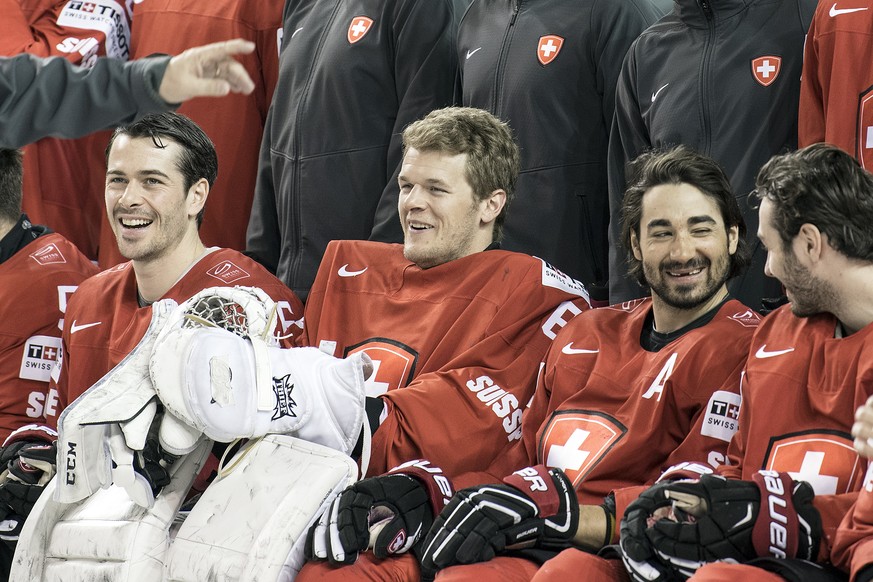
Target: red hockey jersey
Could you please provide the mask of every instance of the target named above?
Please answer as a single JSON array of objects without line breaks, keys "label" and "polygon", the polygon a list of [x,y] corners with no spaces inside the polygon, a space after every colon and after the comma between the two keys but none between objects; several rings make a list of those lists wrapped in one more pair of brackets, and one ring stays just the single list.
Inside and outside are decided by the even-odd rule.
[{"label": "red hockey jersey", "polygon": [[801,147],[818,142],[827,142],[835,145],[857,158],[866,169],[873,169],[873,70],[869,65],[873,60],[873,0],[853,0],[849,3],[819,2],[808,32],[804,52],[799,111],[799,143]]},{"label": "red hockey jersey", "polygon": [[741,387],[743,402],[740,415],[740,428],[727,450],[730,465],[719,469],[727,477],[750,479],[753,473],[761,469],[789,472],[793,479],[808,481],[816,491],[815,504],[822,516],[825,536],[820,553],[822,561],[829,559],[836,528],[849,509],[862,485],[868,463],[855,452],[850,432],[856,410],[873,392],[873,324],[845,338],[835,338],[837,321],[831,314],[823,314],[808,318],[796,318],[787,304],[765,318],[753,338]]},{"label": "red hockey jersey", "polygon": [[605,496],[615,490],[617,515],[619,521],[628,503],[669,468],[684,463],[696,463],[714,468],[724,462],[728,443],[737,429],[740,408],[739,381],[751,338],[760,321],[758,315],[737,300],[726,301],[708,324],[688,331],[655,353],[640,346],[644,323],[651,310],[650,298],[594,310],[569,322],[550,346],[531,407],[524,414],[522,442],[497,457],[487,472],[462,476],[456,482],[458,488],[485,482],[499,482],[505,476],[525,466],[540,464],[562,469],[575,485],[580,504],[600,504]]},{"label": "red hockey jersey", "polygon": [[[97,259],[102,217],[105,213],[103,198],[106,171],[103,152],[109,139],[109,132],[100,132],[75,140],[46,138],[24,148],[23,209],[34,223],[48,225],[73,243],[89,258]],[[127,60],[130,54],[130,41],[133,0],[42,0],[38,2],[21,0],[0,0],[0,55],[9,56],[25,52],[44,57],[58,56],[78,65],[89,66],[99,57],[106,56]],[[115,248],[114,238],[110,245]]]},{"label": "red hockey jersey", "polygon": [[[53,371],[50,395],[45,408],[45,415],[50,426],[56,426],[58,416],[64,408],[122,360],[137,344],[143,336],[151,320],[151,306],[139,307],[136,283],[132,263],[128,262],[98,274],[81,284],[76,294],[71,298],[66,315],[67,325],[64,331],[60,366]],[[257,286],[263,290],[279,304],[278,331],[284,335],[299,333],[302,306],[297,297],[277,279],[258,264],[238,252],[228,249],[217,249],[204,256],[185,273],[161,299],[171,298],[180,303],[204,288],[232,286]]]},{"label": "red hockey jersey", "polygon": [[80,253],[77,248],[59,234],[53,233],[35,239],[0,265],[0,312],[3,316],[0,320],[0,387],[2,391],[2,403],[0,407],[0,443],[13,431],[42,420],[51,371],[61,347],[61,331],[65,324],[64,315],[68,299],[80,283],[97,272],[97,268]]},{"label": "red hockey jersey", "polygon": [[868,464],[868,471],[862,488],[855,503],[840,525],[835,536],[831,555],[832,561],[850,572],[853,577],[864,567],[873,563],[873,464]]},{"label": "red hockey jersey", "polygon": [[487,465],[506,444],[521,438],[521,412],[532,395],[539,363],[561,327],[574,316],[589,308],[586,288],[539,259],[522,254],[491,249],[424,270],[404,258],[401,245],[356,241],[330,242],[307,301],[305,330],[301,342],[340,357],[363,350],[374,360],[375,371],[367,383],[369,396],[382,395],[388,413],[374,437],[370,474],[379,474],[404,461],[427,457],[452,475]]}]

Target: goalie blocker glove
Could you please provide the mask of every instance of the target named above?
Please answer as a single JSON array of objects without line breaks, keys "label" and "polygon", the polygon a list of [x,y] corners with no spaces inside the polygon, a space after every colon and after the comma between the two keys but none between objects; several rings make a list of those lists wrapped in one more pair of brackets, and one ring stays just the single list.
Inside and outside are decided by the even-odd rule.
[{"label": "goalie blocker glove", "polygon": [[383,475],[359,481],[342,492],[308,532],[304,553],[309,560],[327,560],[334,565],[355,563],[359,553],[371,546],[376,558],[381,559],[413,550],[416,554],[435,517],[446,506],[453,494],[452,483],[439,467],[432,466],[427,460],[413,460],[398,466]]},{"label": "goalie blocker glove", "polygon": [[579,505],[573,485],[561,470],[538,465],[520,470],[505,478],[503,485],[483,485],[459,491],[437,519],[427,537],[421,562],[423,579],[432,579],[437,570],[457,564],[466,564],[490,560],[501,551],[534,547],[553,550],[568,548],[576,533],[579,516]]},{"label": "goalie blocker glove", "polygon": [[821,517],[813,505],[814,491],[807,482],[792,480],[788,474],[771,471],[758,471],[751,481],[728,480],[720,476],[705,475],[698,481],[678,481],[659,484],[647,490],[627,510],[621,525],[621,542],[622,558],[633,579],[648,582],[690,577],[704,564],[724,559],[743,563],[758,557],[816,559],[822,534]]}]

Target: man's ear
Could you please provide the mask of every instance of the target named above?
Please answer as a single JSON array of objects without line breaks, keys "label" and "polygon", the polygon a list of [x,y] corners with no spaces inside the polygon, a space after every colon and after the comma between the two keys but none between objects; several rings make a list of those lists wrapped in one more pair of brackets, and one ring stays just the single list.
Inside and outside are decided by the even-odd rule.
[{"label": "man's ear", "polygon": [[638,238],[637,233],[631,230],[630,235],[630,245],[634,256],[638,261],[642,261],[642,257]]},{"label": "man's ear", "polygon": [[480,202],[480,218],[483,224],[489,224],[494,222],[505,206],[507,196],[505,190],[501,189],[496,189],[485,199]]},{"label": "man's ear", "polygon": [[188,191],[188,196],[186,200],[187,204],[187,213],[189,217],[195,217],[204,207],[210,190],[208,182],[205,178],[201,178],[191,186]]},{"label": "man's ear", "polygon": [[823,255],[826,251],[825,247],[829,245],[827,238],[816,226],[810,223],[803,223],[793,241],[794,251],[797,256],[807,265],[817,263],[823,259]]},{"label": "man's ear", "polygon": [[739,240],[739,229],[738,224],[727,228],[728,247],[730,255],[734,255],[737,251]]}]

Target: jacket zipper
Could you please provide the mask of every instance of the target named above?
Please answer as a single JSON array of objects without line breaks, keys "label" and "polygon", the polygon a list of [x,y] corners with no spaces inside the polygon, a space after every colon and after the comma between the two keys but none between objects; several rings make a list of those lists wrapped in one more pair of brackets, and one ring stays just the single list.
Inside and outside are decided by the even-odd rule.
[{"label": "jacket zipper", "polygon": [[336,0],[335,4],[326,23],[310,60],[311,64],[305,86],[300,96],[296,115],[293,142],[293,153],[292,162],[294,170],[294,192],[298,194],[291,196],[292,222],[297,252],[290,262],[289,269],[289,283],[297,280],[302,262],[302,236],[300,220],[301,211],[300,207],[301,203],[299,192],[301,187],[300,154],[301,123],[314,74],[315,64],[318,60],[332,25],[340,8],[341,0]]},{"label": "jacket zipper", "polygon": [[698,3],[706,18],[708,26],[708,35],[705,43],[702,61],[700,80],[700,101],[702,110],[703,126],[703,152],[707,155],[711,155],[712,136],[709,101],[708,99],[709,77],[709,73],[713,40],[715,33],[715,27],[714,14],[712,9],[711,0],[698,0]]},{"label": "jacket zipper", "polygon": [[492,106],[491,110],[499,117],[502,113],[499,101],[502,95],[501,87],[503,74],[508,56],[508,46],[510,43],[511,34],[519,12],[522,0],[515,0],[511,17],[503,38],[495,75],[495,83],[492,101]]}]

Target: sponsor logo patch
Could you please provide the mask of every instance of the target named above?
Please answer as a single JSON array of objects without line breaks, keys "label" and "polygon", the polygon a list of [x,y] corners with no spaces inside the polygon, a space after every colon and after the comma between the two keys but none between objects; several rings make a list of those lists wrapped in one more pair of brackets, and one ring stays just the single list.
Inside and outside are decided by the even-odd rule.
[{"label": "sponsor logo patch", "polygon": [[752,73],[756,81],[766,87],[773,83],[778,76],[781,69],[781,57],[769,55],[756,58],[751,61]]},{"label": "sponsor logo patch", "polygon": [[290,373],[280,378],[273,378],[273,390],[276,397],[276,403],[272,419],[273,421],[286,417],[296,417],[294,410],[297,406],[291,395],[295,385],[290,381]]},{"label": "sponsor logo patch", "polygon": [[45,382],[50,380],[52,370],[58,358],[61,347],[61,339],[56,337],[37,335],[26,339],[19,374],[19,378]]},{"label": "sponsor logo patch", "polygon": [[223,261],[207,271],[207,275],[211,276],[228,284],[250,277],[250,274],[240,267],[229,261]]},{"label": "sponsor logo patch", "polygon": [[373,23],[371,18],[364,16],[357,16],[352,19],[347,32],[347,39],[350,44],[353,44],[363,39],[370,29]]},{"label": "sponsor logo patch", "polygon": [[806,480],[812,485],[817,495],[826,494],[840,494],[858,490],[861,486],[863,477],[860,458],[853,448],[853,439],[849,434],[838,431],[823,430],[789,434],[771,438],[765,458],[764,469],[789,473],[794,480]]},{"label": "sponsor logo patch", "polygon": [[735,321],[744,327],[751,328],[757,328],[760,322],[760,316],[755,312],[751,310],[745,310],[747,311],[736,313],[728,318]]},{"label": "sponsor logo patch", "polygon": [[732,392],[717,390],[712,395],[708,403],[701,431],[702,435],[729,442],[737,430],[741,401],[741,395]]},{"label": "sponsor logo patch", "polygon": [[[62,26],[102,32],[106,39],[105,43],[107,56],[126,60],[130,53],[130,21],[128,9],[113,0],[70,0],[64,7],[57,20],[58,25]],[[83,65],[90,66],[96,59],[96,50],[92,50],[82,61]]]},{"label": "sponsor logo patch", "polygon": [[543,286],[555,288],[583,298],[589,302],[589,295],[587,290],[582,283],[565,274],[548,263],[540,259],[543,265],[542,278],[542,282]]},{"label": "sponsor logo patch", "polygon": [[31,254],[29,256],[41,265],[58,264],[63,264],[67,262],[60,250],[54,243],[45,246]]},{"label": "sponsor logo patch", "polygon": [[539,445],[538,460],[551,468],[561,468],[577,488],[582,481],[623,437],[628,429],[613,417],[597,411],[581,410],[560,410],[553,413],[542,433]]},{"label": "sponsor logo patch", "polygon": [[367,396],[376,397],[389,391],[408,385],[414,375],[418,358],[418,353],[410,347],[400,342],[385,338],[371,338],[346,349],[343,358],[359,352],[364,352],[372,359],[374,370],[370,377],[365,383]]}]

